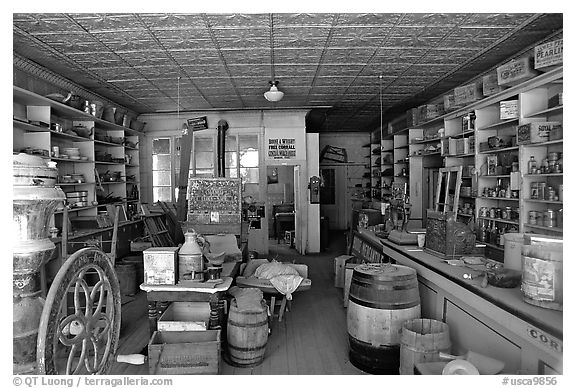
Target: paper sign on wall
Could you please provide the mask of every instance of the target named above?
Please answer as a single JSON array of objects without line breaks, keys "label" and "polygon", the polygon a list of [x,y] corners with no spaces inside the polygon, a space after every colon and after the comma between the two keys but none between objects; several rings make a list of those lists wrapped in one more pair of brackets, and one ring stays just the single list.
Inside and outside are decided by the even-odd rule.
[{"label": "paper sign on wall", "polygon": [[296,159],[296,138],[269,138],[267,144],[267,152],[268,158],[273,159]]}]

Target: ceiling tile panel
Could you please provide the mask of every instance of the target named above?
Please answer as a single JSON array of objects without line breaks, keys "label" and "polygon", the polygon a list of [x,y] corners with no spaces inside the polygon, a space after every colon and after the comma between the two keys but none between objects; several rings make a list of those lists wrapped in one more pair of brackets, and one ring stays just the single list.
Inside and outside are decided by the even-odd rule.
[{"label": "ceiling tile panel", "polygon": [[274,27],[297,27],[299,30],[301,27],[312,26],[322,26],[327,27],[331,26],[334,15],[330,14],[314,13],[286,13],[284,14],[274,14]]},{"label": "ceiling tile panel", "polygon": [[[318,105],[333,106],[322,130],[373,130],[379,114],[379,75],[383,75],[383,103],[388,115],[400,113],[408,108],[422,103],[496,66],[514,54],[563,28],[563,14],[372,14],[368,13],[318,14],[299,13],[283,14],[123,14],[119,13],[37,14],[13,14],[13,44],[15,63],[20,57],[35,62],[136,112],[175,111],[180,76],[181,107],[188,109],[237,109]],[[280,81],[279,88],[287,94],[279,104],[272,105],[262,98],[272,77]]]},{"label": "ceiling tile panel", "polygon": [[398,13],[394,14],[385,14],[363,13],[346,13],[344,14],[339,14],[338,22],[338,26],[347,25],[354,27],[362,27],[366,26],[368,27],[372,26],[379,27],[392,27],[403,15]]}]

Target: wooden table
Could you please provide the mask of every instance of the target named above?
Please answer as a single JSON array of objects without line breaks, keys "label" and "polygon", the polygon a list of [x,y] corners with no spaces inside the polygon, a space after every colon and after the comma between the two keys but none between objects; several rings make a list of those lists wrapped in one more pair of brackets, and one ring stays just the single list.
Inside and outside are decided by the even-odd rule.
[{"label": "wooden table", "polygon": [[209,283],[202,283],[196,286],[184,285],[179,284],[173,285],[157,285],[141,284],[140,289],[146,292],[148,304],[148,312],[150,335],[157,330],[157,321],[159,316],[166,308],[170,302],[180,301],[191,302],[206,302],[210,304],[210,317],[208,327],[210,329],[221,329],[225,323],[224,296],[232,284],[240,266],[240,262],[226,262],[222,264],[223,269],[221,275],[223,282],[212,287],[209,287]]}]

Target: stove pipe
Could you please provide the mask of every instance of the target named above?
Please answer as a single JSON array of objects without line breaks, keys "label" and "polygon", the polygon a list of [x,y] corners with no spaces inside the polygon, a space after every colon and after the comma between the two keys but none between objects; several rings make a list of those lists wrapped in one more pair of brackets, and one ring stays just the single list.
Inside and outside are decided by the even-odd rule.
[{"label": "stove pipe", "polygon": [[229,126],[226,120],[219,120],[218,124],[217,141],[217,148],[218,170],[218,177],[225,177],[225,133]]}]

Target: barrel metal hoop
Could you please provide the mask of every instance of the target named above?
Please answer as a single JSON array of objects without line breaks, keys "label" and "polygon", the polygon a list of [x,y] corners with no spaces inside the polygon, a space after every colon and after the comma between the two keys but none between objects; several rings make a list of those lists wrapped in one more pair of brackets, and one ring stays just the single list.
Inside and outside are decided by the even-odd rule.
[{"label": "barrel metal hoop", "polygon": [[265,326],[268,324],[267,320],[254,323],[243,323],[241,324],[237,322],[235,322],[229,319],[228,321],[228,325],[236,327],[245,328],[250,327],[248,328],[253,328]]},{"label": "barrel metal hoop", "polygon": [[364,301],[357,298],[349,294],[349,301],[353,302],[358,305],[365,307],[377,309],[382,310],[400,310],[414,307],[420,305],[420,299],[409,303],[405,303],[401,305],[391,304],[386,304],[386,309],[382,309],[383,303],[377,303]]},{"label": "barrel metal hoop", "polygon": [[240,351],[256,351],[260,350],[265,349],[267,344],[266,343],[263,345],[259,346],[243,347],[235,346],[231,344],[228,342],[227,346],[232,349]]}]

